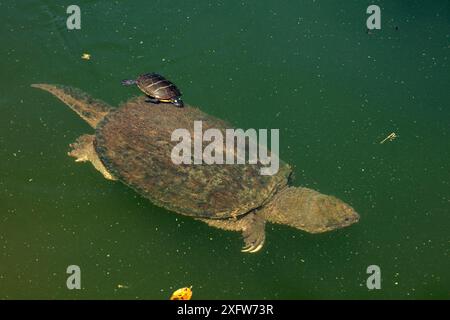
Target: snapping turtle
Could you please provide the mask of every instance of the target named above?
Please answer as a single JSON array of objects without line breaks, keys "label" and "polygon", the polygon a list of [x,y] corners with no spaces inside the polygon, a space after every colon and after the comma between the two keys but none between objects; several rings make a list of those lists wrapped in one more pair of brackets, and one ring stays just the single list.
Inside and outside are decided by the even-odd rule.
[{"label": "snapping turtle", "polygon": [[260,165],[241,164],[237,165],[205,164],[174,164],[171,160],[171,152],[176,142],[171,141],[171,133],[178,128],[188,128],[193,138],[193,121],[202,120],[204,130],[215,127],[223,132],[226,128],[231,128],[226,122],[206,114],[199,109],[189,106],[183,109],[172,106],[165,107],[155,104],[146,103],[145,97],[132,98],[118,108],[114,109],[104,102],[92,98],[78,89],[50,84],[33,84],[32,86],[49,92],[71,107],[76,113],[95,129],[95,135],[82,135],[71,145],[72,151],[68,153],[78,161],[89,161],[108,179],[121,181],[158,205],[181,214],[193,217],[217,228],[242,232],[245,244],[242,252],[258,252],[265,242],[265,222],[269,222],[288,225],[312,233],[319,233],[348,226],[358,221],[359,217],[352,207],[338,199],[307,188],[287,186],[291,170],[290,166],[282,162],[277,173],[271,176],[261,175],[259,171]]},{"label": "snapping turtle", "polygon": [[163,102],[164,103],[170,103],[178,107],[183,107],[184,105],[181,99],[181,93],[179,89],[171,82],[166,79],[162,76],[158,74],[154,73],[148,73],[139,76],[136,80],[123,80],[121,84],[126,86],[133,85],[137,85],[140,90],[145,93],[148,97],[146,101],[148,102],[157,103]]}]

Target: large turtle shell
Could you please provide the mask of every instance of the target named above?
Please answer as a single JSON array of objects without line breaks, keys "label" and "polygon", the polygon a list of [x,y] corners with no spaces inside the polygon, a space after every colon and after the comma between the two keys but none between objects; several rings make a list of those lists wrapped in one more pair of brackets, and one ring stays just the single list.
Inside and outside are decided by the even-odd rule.
[{"label": "large turtle shell", "polygon": [[[184,128],[190,131],[193,146],[194,121],[202,120],[203,133],[207,128],[216,128],[222,131],[225,140],[224,130],[231,127],[226,122],[208,115],[196,108],[188,106],[182,108],[145,102],[145,97],[133,98],[116,110],[107,115],[97,127],[95,147],[99,157],[110,173],[154,203],[173,211],[190,216],[217,219],[233,217],[246,213],[265,204],[278,190],[286,185],[291,170],[288,165],[280,161],[280,168],[277,174],[270,176],[259,175],[261,165],[237,164],[187,164],[175,165],[171,159],[172,148],[180,142],[171,140],[172,132],[178,128]],[[203,143],[204,148],[208,143]]]},{"label": "large turtle shell", "polygon": [[147,74],[144,74],[138,77],[136,81],[138,87],[147,95],[158,99],[167,100],[178,98],[182,95],[179,89],[171,82],[160,75],[155,73],[151,73]]}]

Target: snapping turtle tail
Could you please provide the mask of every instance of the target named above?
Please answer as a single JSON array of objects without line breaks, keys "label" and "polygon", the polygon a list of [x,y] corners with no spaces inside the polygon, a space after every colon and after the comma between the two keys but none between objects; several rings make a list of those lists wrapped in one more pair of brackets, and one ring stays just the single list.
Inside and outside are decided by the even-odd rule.
[{"label": "snapping turtle tail", "polygon": [[106,103],[93,98],[79,89],[60,85],[46,84],[32,84],[31,87],[38,88],[49,92],[66,104],[73,110],[92,127],[95,128],[98,124],[113,108]]}]

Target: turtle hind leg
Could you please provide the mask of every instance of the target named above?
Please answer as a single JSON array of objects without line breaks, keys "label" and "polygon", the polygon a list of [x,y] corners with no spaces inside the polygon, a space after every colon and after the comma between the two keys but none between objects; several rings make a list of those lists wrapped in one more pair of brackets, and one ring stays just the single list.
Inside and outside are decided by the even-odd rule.
[{"label": "turtle hind leg", "polygon": [[136,80],[122,80],[121,83],[122,85],[127,86],[135,85],[136,84]]},{"label": "turtle hind leg", "polygon": [[95,136],[86,134],[79,137],[74,143],[70,144],[70,147],[73,149],[67,154],[70,156],[76,158],[75,162],[83,162],[90,161],[95,168],[102,173],[105,178],[109,180],[118,180],[110,174],[104,166],[100,160],[94,148],[93,141],[94,143]]},{"label": "turtle hind leg", "polygon": [[236,219],[197,219],[206,223],[210,226],[225,230],[232,231],[241,231],[244,239],[244,246],[241,252],[251,253],[255,253],[259,251],[263,246],[265,241],[265,220],[263,216],[257,212],[253,213],[250,213]]}]

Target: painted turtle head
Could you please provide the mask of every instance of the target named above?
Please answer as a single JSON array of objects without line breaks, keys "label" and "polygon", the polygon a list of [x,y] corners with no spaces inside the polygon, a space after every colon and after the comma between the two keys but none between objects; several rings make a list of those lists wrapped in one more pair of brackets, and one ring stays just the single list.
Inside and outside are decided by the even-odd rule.
[{"label": "painted turtle head", "polygon": [[172,99],[171,103],[177,107],[182,108],[184,107],[184,104],[181,98],[180,97]]}]

